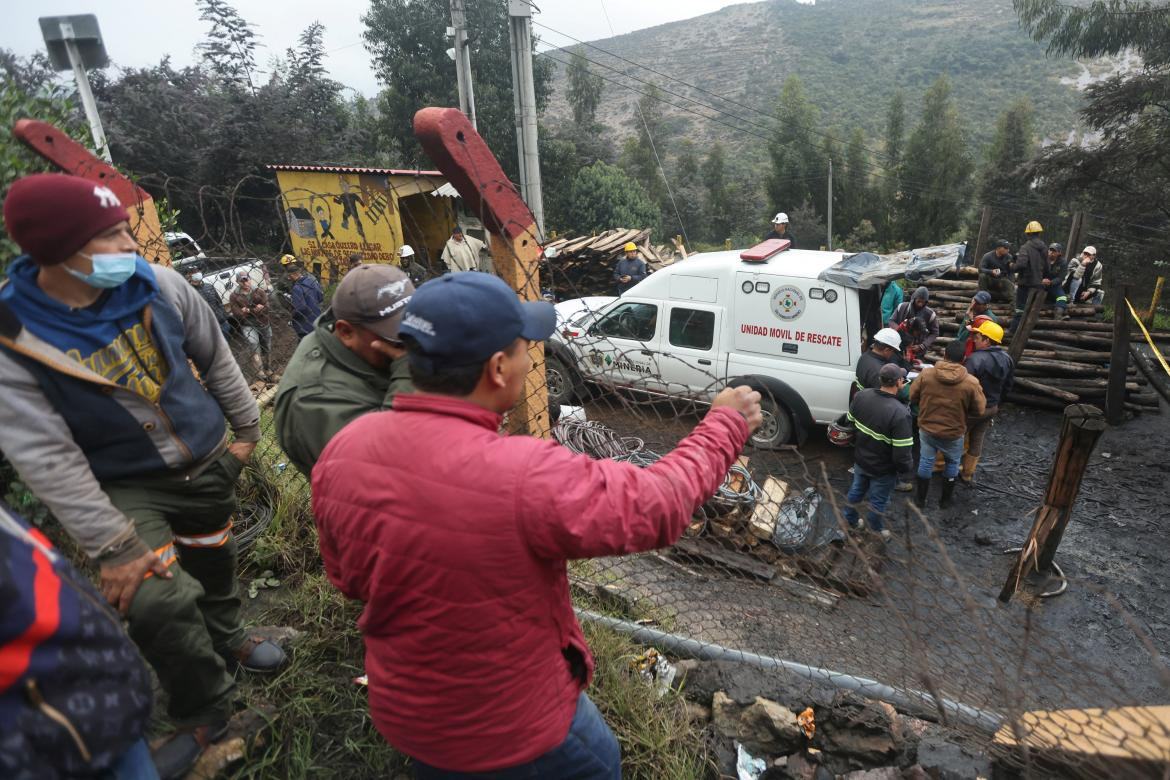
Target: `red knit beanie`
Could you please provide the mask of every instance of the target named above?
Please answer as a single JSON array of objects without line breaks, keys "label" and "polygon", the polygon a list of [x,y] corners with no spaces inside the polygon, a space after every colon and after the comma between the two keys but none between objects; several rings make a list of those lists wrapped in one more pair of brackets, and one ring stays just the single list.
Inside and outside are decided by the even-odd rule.
[{"label": "red knit beanie", "polygon": [[128,213],[114,193],[102,184],[81,177],[59,173],[42,173],[26,176],[13,183],[4,202],[3,211],[6,230],[15,242],[39,265],[55,265],[64,262],[97,235],[120,222],[128,220]]}]

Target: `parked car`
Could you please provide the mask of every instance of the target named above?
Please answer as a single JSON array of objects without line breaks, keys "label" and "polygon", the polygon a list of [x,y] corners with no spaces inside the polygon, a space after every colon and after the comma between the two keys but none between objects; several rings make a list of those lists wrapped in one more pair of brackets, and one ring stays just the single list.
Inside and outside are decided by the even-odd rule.
[{"label": "parked car", "polygon": [[751,438],[754,445],[765,448],[803,442],[816,424],[827,425],[847,411],[854,368],[861,349],[861,316],[857,290],[819,279],[821,272],[842,260],[840,253],[781,249],[754,262],[742,259],[740,252],[726,251],[695,255],[656,272],[618,298],[583,298],[557,303],[558,328],[546,345],[546,375],[551,403],[566,404],[587,384],[708,403],[723,386],[747,383],[764,392],[764,426]]}]

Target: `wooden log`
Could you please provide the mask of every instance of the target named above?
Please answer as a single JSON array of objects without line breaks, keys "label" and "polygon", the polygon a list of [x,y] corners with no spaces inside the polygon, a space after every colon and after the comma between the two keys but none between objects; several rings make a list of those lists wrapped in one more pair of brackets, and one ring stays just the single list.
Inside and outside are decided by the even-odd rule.
[{"label": "wooden log", "polygon": [[936,288],[943,290],[971,290],[973,295],[978,289],[978,285],[977,281],[960,280],[955,280],[944,278],[936,278],[925,281],[925,286],[932,290]]},{"label": "wooden log", "polygon": [[1054,411],[1059,411],[1063,409],[1068,405],[1064,402],[1055,400],[1051,398],[1024,393],[1012,392],[1004,396],[1006,401],[1019,405],[1028,406]]},{"label": "wooden log", "polygon": [[1039,316],[1042,297],[1037,289],[1031,289],[1028,294],[1024,308],[1024,314],[1019,322],[1018,329],[1013,333],[1009,348],[1009,354],[1013,362],[1018,365],[1023,351]]},{"label": "wooden log", "polygon": [[1065,408],[1059,443],[1051,470],[1043,504],[1037,512],[1032,528],[998,597],[1001,602],[1007,603],[1018,589],[1020,581],[1033,569],[1042,573],[1050,572],[1056,552],[1070,518],[1090,456],[1106,425],[1103,412],[1092,405],[1078,404]]},{"label": "wooden log", "polygon": [[1046,384],[1022,377],[1015,377],[1014,382],[1015,386],[1024,389],[1045,395],[1069,403],[1077,403],[1080,399],[1076,393],[1065,390]]},{"label": "wooden log", "polygon": [[1106,418],[1110,425],[1118,425],[1124,420],[1125,380],[1129,356],[1130,315],[1126,304],[1131,292],[1130,286],[1122,284],[1115,290],[1112,353],[1110,361],[1109,380],[1106,402]]},{"label": "wooden log", "polygon": [[1139,346],[1131,343],[1129,349],[1134,362],[1155,389],[1166,401],[1170,404],[1170,390],[1165,383],[1170,377],[1161,377],[1157,375],[1155,367],[1152,362],[1141,350]]}]

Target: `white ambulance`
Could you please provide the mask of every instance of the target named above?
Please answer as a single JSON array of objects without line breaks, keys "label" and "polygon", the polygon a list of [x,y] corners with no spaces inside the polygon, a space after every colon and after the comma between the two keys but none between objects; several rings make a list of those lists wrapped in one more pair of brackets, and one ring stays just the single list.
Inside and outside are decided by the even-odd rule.
[{"label": "white ambulance", "polygon": [[557,304],[558,329],[548,344],[546,372],[551,403],[568,403],[585,383],[704,402],[725,386],[747,383],[764,392],[765,424],[751,441],[762,448],[803,443],[815,425],[831,423],[847,411],[856,362],[863,348],[858,290],[818,279],[820,274],[843,259],[840,253],[776,248],[765,244],[748,251],[725,251],[694,255],[652,274],[618,298],[578,299]]}]

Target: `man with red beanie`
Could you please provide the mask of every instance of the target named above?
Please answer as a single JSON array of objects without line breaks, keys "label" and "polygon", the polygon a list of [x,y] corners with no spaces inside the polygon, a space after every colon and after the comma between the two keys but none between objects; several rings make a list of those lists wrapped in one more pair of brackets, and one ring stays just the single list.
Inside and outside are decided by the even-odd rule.
[{"label": "man with red beanie", "polygon": [[421,285],[408,303],[397,336],[406,343],[415,393],[395,396],[392,410],[361,415],[330,440],[312,473],[314,511],[327,575],[348,596],[366,603],[359,625],[365,640],[372,720],[391,744],[413,758],[417,778],[454,778],[466,776],[620,779],[620,753],[614,736],[584,691],[593,675],[593,661],[570,603],[566,560],[615,555],[669,546],[683,534],[694,510],[714,493],[750,435],[762,422],[759,394],[745,387],[723,389],[702,422],[673,451],[648,468],[576,454],[550,440],[499,434],[503,413],[517,405],[532,365],[529,342],[548,338],[556,323],[551,303],[520,303],[512,290],[495,275],[462,273],[446,275]]},{"label": "man with red beanie", "polygon": [[[145,263],[129,227],[126,210],[111,190],[90,180],[64,174],[37,174],[14,182],[3,205],[6,230],[26,253],[12,263],[0,294],[0,450],[81,547],[99,565],[102,595],[129,620],[129,633],[154,669],[169,699],[169,714],[181,729],[154,754],[162,777],[180,776],[223,731],[234,707],[235,685],[228,664],[259,672],[273,672],[286,660],[279,646],[245,636],[241,623],[235,545],[229,521],[237,506],[235,484],[259,437],[259,412],[210,307],[177,271]],[[228,443],[225,415],[235,437]]]}]

